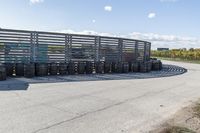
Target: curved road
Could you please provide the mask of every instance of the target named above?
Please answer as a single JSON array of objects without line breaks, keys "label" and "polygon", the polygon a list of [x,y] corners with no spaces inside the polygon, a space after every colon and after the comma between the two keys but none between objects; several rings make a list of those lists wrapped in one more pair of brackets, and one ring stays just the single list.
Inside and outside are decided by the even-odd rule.
[{"label": "curved road", "polygon": [[[188,69],[188,72],[182,75],[168,77],[144,79],[109,80],[99,81],[71,82],[49,83],[44,83],[26,84],[26,82],[19,81],[11,82],[0,82],[0,128],[0,132],[5,133],[140,133],[144,133],[154,128],[170,117],[177,111],[193,102],[197,101],[200,96],[200,65],[194,64],[171,62],[166,61],[163,63],[177,65]],[[10,86],[16,86],[16,89],[9,89]]]}]

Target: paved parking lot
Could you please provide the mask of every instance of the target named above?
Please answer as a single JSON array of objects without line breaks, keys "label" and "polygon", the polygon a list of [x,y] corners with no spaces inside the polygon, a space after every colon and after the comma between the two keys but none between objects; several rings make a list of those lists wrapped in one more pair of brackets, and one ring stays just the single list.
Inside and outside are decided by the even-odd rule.
[{"label": "paved parking lot", "polygon": [[[73,77],[75,81],[69,79],[69,77],[47,77],[31,80],[22,78],[16,79],[10,79],[5,82],[0,82],[0,132],[5,133],[86,133],[119,133],[123,132],[128,133],[147,132],[168,118],[181,108],[190,104],[200,98],[200,65],[194,64],[170,62],[165,62],[165,63],[179,66],[188,69],[188,72],[180,75],[165,77],[151,77],[139,79],[129,75],[116,75],[108,79],[102,78],[101,76],[95,80],[90,79],[84,80],[87,77]],[[118,78],[112,78],[117,76],[118,77],[128,77],[121,80]]]}]

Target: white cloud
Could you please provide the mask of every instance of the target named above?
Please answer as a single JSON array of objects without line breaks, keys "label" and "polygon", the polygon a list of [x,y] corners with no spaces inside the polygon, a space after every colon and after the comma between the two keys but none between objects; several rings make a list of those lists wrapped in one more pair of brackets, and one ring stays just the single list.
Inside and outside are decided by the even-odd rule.
[{"label": "white cloud", "polygon": [[92,23],[96,23],[96,20],[94,19],[93,18]]},{"label": "white cloud", "polygon": [[156,17],[156,13],[149,13],[148,15],[148,19],[149,17],[151,19]]},{"label": "white cloud", "polygon": [[98,32],[90,30],[79,31],[75,31],[70,29],[68,30],[62,30],[57,32],[66,33],[76,34],[89,35],[96,35],[105,36],[116,37],[118,36],[110,33]]},{"label": "white cloud", "polygon": [[134,39],[148,41],[152,43],[152,49],[155,49],[159,47],[167,47],[172,49],[173,48],[200,48],[200,38],[191,37],[187,37],[172,35],[164,35],[152,33],[147,33],[133,32],[129,34],[125,35],[117,35],[109,33],[102,33],[90,30],[79,31],[79,32],[72,30],[62,30],[58,32],[67,33],[75,34],[92,35],[98,35],[103,36],[118,37],[129,38]]},{"label": "white cloud", "polygon": [[112,6],[105,6],[104,9],[106,11],[111,12],[112,10]]},{"label": "white cloud", "polygon": [[163,35],[152,33],[144,33],[134,32],[130,34],[126,37],[134,39],[144,40],[152,42],[152,48],[154,49],[158,47],[162,47],[177,48],[192,48],[192,47],[196,48],[200,48],[200,40],[199,38],[191,37],[185,37],[173,35]]},{"label": "white cloud", "polygon": [[43,0],[30,0],[30,4],[44,3],[43,2],[45,1]]}]

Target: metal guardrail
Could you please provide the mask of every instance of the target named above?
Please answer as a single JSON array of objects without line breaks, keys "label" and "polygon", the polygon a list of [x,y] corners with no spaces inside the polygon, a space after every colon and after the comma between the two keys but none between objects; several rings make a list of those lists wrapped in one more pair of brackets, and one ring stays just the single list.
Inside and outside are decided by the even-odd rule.
[{"label": "metal guardrail", "polygon": [[114,37],[110,37],[87,35],[70,34],[58,33],[46,32],[32,31],[18,30],[4,29],[0,29],[0,63],[24,63],[35,62],[33,63],[42,62],[46,63],[57,62],[82,61],[100,61],[121,62],[125,62],[146,61],[150,60],[151,43],[145,41],[121,38]]}]

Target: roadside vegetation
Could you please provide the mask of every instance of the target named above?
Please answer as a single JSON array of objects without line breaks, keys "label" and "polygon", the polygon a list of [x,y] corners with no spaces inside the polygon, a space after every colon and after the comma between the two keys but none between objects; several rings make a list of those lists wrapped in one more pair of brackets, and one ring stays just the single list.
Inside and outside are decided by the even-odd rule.
[{"label": "roadside vegetation", "polygon": [[162,51],[152,50],[151,53],[152,57],[154,57],[165,60],[179,61],[183,62],[196,63],[200,64],[200,49],[194,49],[192,48],[188,50],[184,49],[174,49],[166,51]]},{"label": "roadside vegetation", "polygon": [[197,133],[187,128],[183,127],[175,126],[171,126],[173,127],[169,127],[160,132],[161,133]]},{"label": "roadside vegetation", "polygon": [[190,106],[186,107],[179,111],[170,119],[164,123],[159,127],[155,130],[150,132],[151,133],[200,133],[200,99],[199,102],[196,103]]},{"label": "roadside vegetation", "polygon": [[199,101],[193,109],[194,113],[195,116],[199,118],[200,121],[200,103]]}]

